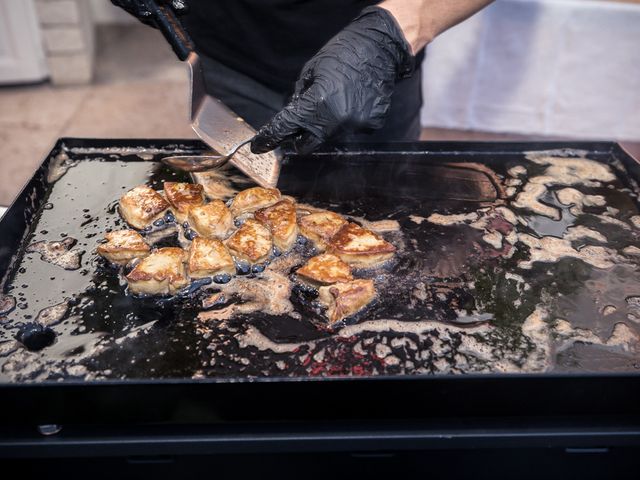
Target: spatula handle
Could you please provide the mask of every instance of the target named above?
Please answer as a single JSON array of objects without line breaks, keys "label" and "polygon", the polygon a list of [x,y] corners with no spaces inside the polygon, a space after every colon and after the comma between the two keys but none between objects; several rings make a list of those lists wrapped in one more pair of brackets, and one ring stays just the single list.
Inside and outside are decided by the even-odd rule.
[{"label": "spatula handle", "polygon": [[164,5],[160,5],[154,0],[148,0],[148,6],[152,16],[156,23],[159,29],[170,44],[177,57],[182,61],[186,60],[190,53],[195,50],[194,44],[171,8]]}]

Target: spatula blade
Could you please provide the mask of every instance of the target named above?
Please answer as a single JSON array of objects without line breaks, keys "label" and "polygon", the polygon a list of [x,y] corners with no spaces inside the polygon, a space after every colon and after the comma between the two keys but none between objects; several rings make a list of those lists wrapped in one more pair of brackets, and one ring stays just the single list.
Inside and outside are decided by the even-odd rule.
[{"label": "spatula blade", "polygon": [[[197,54],[191,53],[186,61],[190,67],[191,81],[191,126],[198,136],[214,150],[223,156],[236,145],[254,136],[256,131],[222,102],[206,92],[204,77],[201,61]],[[280,171],[280,163],[274,152],[258,155],[251,153],[248,146],[242,148],[231,158],[230,163],[247,175],[259,185],[266,187],[276,187]]]}]

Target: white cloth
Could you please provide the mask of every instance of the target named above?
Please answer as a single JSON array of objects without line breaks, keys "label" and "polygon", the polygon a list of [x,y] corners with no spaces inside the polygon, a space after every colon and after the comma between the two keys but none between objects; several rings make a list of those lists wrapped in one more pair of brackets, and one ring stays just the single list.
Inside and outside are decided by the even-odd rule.
[{"label": "white cloth", "polygon": [[563,0],[499,0],[480,13],[441,35],[427,49],[423,82],[425,102],[421,117],[423,126],[429,126],[502,132],[611,139],[640,140],[640,5],[605,1]]}]

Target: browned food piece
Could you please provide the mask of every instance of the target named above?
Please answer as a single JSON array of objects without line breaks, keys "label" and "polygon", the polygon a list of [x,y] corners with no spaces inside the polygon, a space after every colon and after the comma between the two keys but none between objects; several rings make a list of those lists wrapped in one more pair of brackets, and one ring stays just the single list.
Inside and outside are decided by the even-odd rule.
[{"label": "browned food piece", "polygon": [[341,260],[353,266],[368,267],[385,261],[392,257],[396,249],[394,246],[375,233],[363,228],[356,224],[350,222],[342,227],[331,240],[328,247],[328,251],[338,256]]},{"label": "browned food piece", "polygon": [[267,207],[279,201],[281,197],[281,193],[278,189],[272,188],[254,187],[242,191],[237,194],[233,200],[230,207],[232,213],[234,217],[238,216],[244,213],[250,213],[256,211],[257,209]]},{"label": "browned food piece", "polygon": [[268,258],[272,247],[272,239],[269,230],[259,222],[253,219],[247,219],[244,223],[226,242],[227,247],[235,258],[241,261],[246,261],[253,264],[262,262]]},{"label": "browned food piece", "polygon": [[225,274],[234,275],[236,271],[234,262],[230,254],[227,249],[221,241],[217,239],[209,239],[201,237],[196,237],[192,242],[189,251],[188,265],[190,277],[195,278],[213,277],[214,275]]},{"label": "browned food piece", "polygon": [[119,208],[120,214],[127,223],[134,228],[139,229],[143,229],[148,226],[155,220],[163,215],[163,214],[169,207],[169,203],[157,192],[148,186],[142,185],[133,188],[124,194],[120,199]]},{"label": "browned food piece", "polygon": [[350,267],[336,256],[332,254],[326,253],[310,258],[304,266],[297,270],[297,274],[302,280],[315,286],[322,285],[328,285],[339,282],[347,282],[353,279]]},{"label": "browned food piece", "polygon": [[369,279],[358,279],[343,283],[337,283],[333,285],[320,287],[318,300],[327,308],[327,316],[330,322],[333,323],[353,315],[370,303],[375,298],[376,293],[373,281]]},{"label": "browned food piece", "polygon": [[154,251],[149,255],[141,260],[126,277],[130,290],[134,293],[157,294],[173,294],[188,283],[184,264],[185,258],[185,252],[181,248],[173,247],[166,247]]},{"label": "browned food piece", "polygon": [[107,242],[98,246],[97,249],[98,254],[104,257],[108,260],[113,263],[122,265],[126,264],[134,258],[144,257],[149,254],[150,248],[141,235],[133,230],[119,230],[110,232],[105,235]]},{"label": "browned food piece", "polygon": [[302,216],[299,221],[300,231],[302,235],[312,240],[319,251],[324,251],[332,237],[339,231],[341,227],[347,223],[346,219],[340,215],[330,211],[324,211]]},{"label": "browned food piece", "polygon": [[[206,197],[211,200],[215,199],[226,200],[232,197],[237,191],[233,186],[232,182],[233,176],[228,172],[217,170],[207,170],[209,171],[197,172],[192,172],[191,175],[195,182],[202,185]],[[240,178],[241,182],[245,178]]]},{"label": "browned food piece", "polygon": [[233,228],[233,218],[230,211],[223,201],[219,200],[214,200],[209,203],[191,208],[188,215],[188,221],[190,226],[200,235],[207,238],[214,238],[223,239],[227,237]]},{"label": "browned food piece", "polygon": [[191,208],[204,204],[203,186],[198,184],[171,182],[164,182],[164,192],[167,199],[171,205],[173,211],[177,219],[181,222],[185,221]]},{"label": "browned food piece", "polygon": [[283,200],[269,207],[257,210],[255,213],[255,219],[265,225],[270,231],[273,237],[273,242],[276,247],[283,252],[289,251],[295,243],[298,232],[298,228],[296,220],[296,209],[294,203],[288,200]]}]

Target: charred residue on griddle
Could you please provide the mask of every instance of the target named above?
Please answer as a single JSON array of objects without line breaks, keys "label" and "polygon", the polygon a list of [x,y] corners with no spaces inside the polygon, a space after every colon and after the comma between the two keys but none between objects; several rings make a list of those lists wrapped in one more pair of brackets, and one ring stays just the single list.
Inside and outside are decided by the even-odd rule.
[{"label": "charred residue on griddle", "polygon": [[49,326],[54,325],[62,321],[66,314],[69,308],[69,300],[64,300],[64,301],[46,308],[42,309],[38,314],[36,318],[36,322],[44,326]]},{"label": "charred residue on griddle", "polygon": [[76,165],[77,161],[70,158],[66,151],[62,150],[52,158],[48,168],[46,180],[49,184],[53,184],[62,178],[68,170]]},{"label": "charred residue on griddle", "polygon": [[80,268],[81,264],[81,258],[85,251],[78,249],[71,249],[77,244],[77,239],[70,237],[66,237],[60,241],[50,241],[42,240],[29,244],[26,249],[26,253],[39,253],[42,260],[67,270],[76,270]]},{"label": "charred residue on griddle", "polygon": [[14,296],[4,294],[0,294],[0,317],[9,313],[16,307],[16,301]]}]

